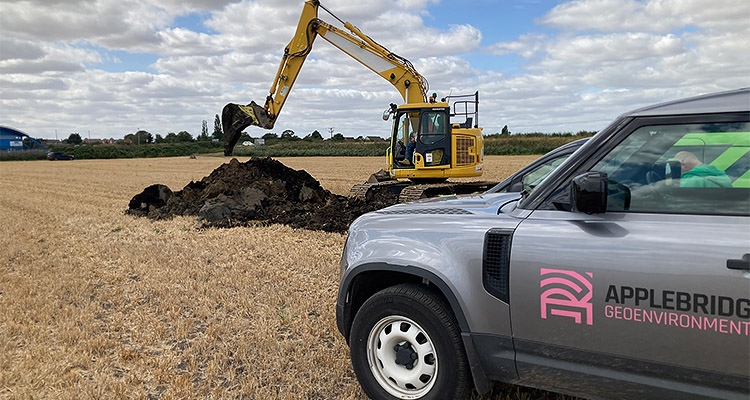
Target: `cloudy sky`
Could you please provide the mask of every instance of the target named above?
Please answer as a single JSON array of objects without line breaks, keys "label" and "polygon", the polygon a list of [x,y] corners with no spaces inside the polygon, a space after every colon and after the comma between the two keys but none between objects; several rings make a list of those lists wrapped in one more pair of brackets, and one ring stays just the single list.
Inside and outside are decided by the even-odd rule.
[{"label": "cloudy sky", "polygon": [[[488,134],[498,132],[507,124],[512,132],[599,130],[620,113],[657,102],[750,85],[750,2],[746,0],[503,0],[323,0],[326,7],[396,53],[411,60],[439,95],[480,92],[480,123]],[[277,70],[282,51],[291,38],[302,9],[302,0],[1,0],[0,5],[0,123],[42,138],[66,137],[71,131],[95,138],[120,138],[141,128],[159,135],[184,130],[199,135],[202,120],[207,120],[211,131],[214,117],[226,103],[263,102]],[[278,133],[289,128],[301,137],[316,129],[327,135],[329,127],[347,136],[388,135],[389,125],[379,117],[389,102],[403,102],[394,87],[319,38],[273,130]],[[246,130],[254,137],[267,132],[252,126]],[[330,23],[337,22],[321,11],[321,18]]]}]

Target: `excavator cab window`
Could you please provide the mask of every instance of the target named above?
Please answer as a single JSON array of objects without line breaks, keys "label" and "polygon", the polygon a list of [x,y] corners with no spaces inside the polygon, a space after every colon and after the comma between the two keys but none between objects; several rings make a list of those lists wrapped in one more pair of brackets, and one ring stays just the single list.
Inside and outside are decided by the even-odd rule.
[{"label": "excavator cab window", "polygon": [[421,122],[420,141],[421,143],[429,146],[442,141],[446,134],[447,128],[446,113],[442,110],[438,111],[423,111],[421,118]]}]

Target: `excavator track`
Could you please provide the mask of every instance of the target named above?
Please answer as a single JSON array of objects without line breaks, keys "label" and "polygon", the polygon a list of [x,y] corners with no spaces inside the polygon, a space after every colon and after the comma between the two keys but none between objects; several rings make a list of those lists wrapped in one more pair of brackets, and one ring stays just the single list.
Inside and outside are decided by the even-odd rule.
[{"label": "excavator track", "polygon": [[355,185],[350,189],[349,196],[357,198],[367,202],[371,202],[377,200],[387,200],[383,197],[391,198],[392,202],[396,202],[396,200],[404,188],[408,186],[408,182],[402,182],[395,180],[387,180],[389,181],[375,182],[369,182]]},{"label": "excavator track", "polygon": [[415,184],[403,181],[391,180],[392,181],[374,182],[354,185],[348,195],[368,202],[379,201],[394,203],[399,203],[408,202],[431,197],[437,197],[443,195],[468,194],[486,191],[497,183],[495,182],[453,182],[426,184]]},{"label": "excavator track", "polygon": [[418,184],[409,186],[403,189],[399,196],[399,203],[414,201],[421,199],[436,197],[443,195],[449,195],[468,194],[486,191],[496,184],[496,182],[445,182],[447,183],[429,184]]}]

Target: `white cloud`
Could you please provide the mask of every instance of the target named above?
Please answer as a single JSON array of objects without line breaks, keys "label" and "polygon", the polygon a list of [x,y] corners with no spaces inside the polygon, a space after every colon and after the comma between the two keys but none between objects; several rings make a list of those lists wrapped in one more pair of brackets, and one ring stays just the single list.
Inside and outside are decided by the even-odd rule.
[{"label": "white cloud", "polygon": [[[499,115],[519,132],[559,125],[560,130],[595,129],[622,112],[651,103],[750,85],[750,54],[747,50],[747,39],[750,35],[747,19],[750,14],[750,3],[732,0],[700,1],[647,0],[642,2],[629,0],[578,0],[558,5],[537,21],[547,26],[559,29],[557,33],[520,35],[517,40],[501,42],[488,46],[487,51],[497,55],[518,55],[527,61],[521,70],[505,76],[500,82],[485,86],[484,97],[503,110]],[[493,103],[495,95],[512,101]],[[539,122],[540,115],[550,122]]]},{"label": "white cloud", "polygon": [[160,7],[135,0],[80,0],[68,2],[51,3],[37,0],[19,2],[3,3],[0,7],[0,31],[13,33],[17,37],[29,39],[37,39],[53,41],[87,39],[94,43],[115,44],[137,43],[156,40],[153,27],[164,26],[169,20],[169,14]]},{"label": "white cloud", "polygon": [[157,3],[169,10],[173,13],[180,14],[187,12],[203,11],[207,10],[212,11],[221,10],[228,4],[235,2],[239,0],[161,0]]},{"label": "white cloud", "polygon": [[4,90],[12,90],[28,92],[30,91],[45,90],[66,90],[69,86],[62,78],[36,76],[34,77],[28,77],[27,75],[9,74],[4,74],[0,79],[0,89],[4,89],[0,92],[0,96],[7,98],[13,98],[13,96],[8,96],[8,93]]},{"label": "white cloud", "polygon": [[440,32],[434,29],[425,29],[419,34],[410,35],[403,38],[396,47],[404,54],[408,53],[413,57],[421,57],[444,56],[457,54],[468,53],[478,48],[482,38],[481,32],[476,28],[470,25],[451,25],[448,32]]},{"label": "white cloud", "polygon": [[299,3],[287,0],[276,3],[269,1],[245,2],[229,4],[226,8],[213,14],[205,23],[206,26],[218,32],[228,41],[228,45],[234,50],[245,53],[264,52],[281,52],[293,35],[302,8]]},{"label": "white cloud", "polygon": [[648,0],[644,1],[626,0],[577,0],[556,6],[546,15],[539,20],[543,24],[560,29],[577,31],[594,30],[605,32],[632,31],[655,32],[665,33],[691,26],[705,28],[721,27],[727,29],[734,27],[747,28],[750,11],[750,3],[744,0]]},{"label": "white cloud", "polygon": [[629,60],[638,60],[656,57],[666,57],[675,55],[685,52],[685,47],[680,39],[671,34],[661,36],[638,32],[636,33],[620,33],[595,36],[591,35],[569,38],[562,38],[547,49],[548,58],[558,62],[568,64],[582,64],[617,63]]},{"label": "white cloud", "polygon": [[197,0],[187,1],[168,0],[164,1],[148,0],[77,0],[62,2],[52,2],[41,0],[3,2],[0,6],[0,32],[6,36],[30,40],[40,40],[53,42],[68,41],[84,41],[93,45],[120,50],[163,55],[186,54],[219,54],[228,50],[211,36],[179,28],[170,28],[170,24],[179,16],[198,11],[218,9],[230,1]]},{"label": "white cloud", "polygon": [[153,47],[150,52],[168,56],[176,55],[197,56],[207,56],[221,54],[229,52],[229,48],[223,44],[221,39],[204,33],[198,33],[182,28],[176,28],[174,29],[167,29],[156,33],[159,39],[158,46]]},{"label": "white cloud", "polygon": [[468,24],[450,25],[447,31],[440,30],[425,26],[423,19],[412,12],[393,10],[384,12],[375,18],[369,18],[360,28],[364,32],[392,51],[406,57],[411,58],[452,55],[471,52],[478,47],[482,39],[482,34],[478,29]]},{"label": "white cloud", "polygon": [[[345,21],[350,21],[366,34],[394,52],[413,58],[445,55],[468,52],[478,47],[482,37],[478,29],[470,25],[452,25],[445,31],[426,27],[419,13],[426,1],[365,1],[351,2],[347,0],[338,0],[325,3],[328,8]],[[228,5],[224,10],[213,14],[206,24],[210,28],[221,33],[228,47],[240,52],[275,52],[279,54],[292,38],[303,9],[298,1],[287,1],[283,2],[262,0],[254,2],[243,2]],[[319,18],[328,23],[347,31],[340,23],[323,10],[319,9]]]},{"label": "white cloud", "polygon": [[0,41],[0,61],[13,60],[33,60],[42,58],[45,54],[42,48],[36,43],[29,41],[14,39],[16,38],[6,37]]},{"label": "white cloud", "polygon": [[527,34],[519,36],[518,40],[507,42],[499,42],[492,45],[487,48],[487,51],[492,54],[502,56],[512,54],[517,54],[524,58],[528,59],[533,57],[543,50],[548,38],[546,35],[540,34]]},{"label": "white cloud", "polygon": [[[534,27],[516,37],[479,48],[487,34],[471,21],[450,21],[455,24],[436,27],[429,10],[437,0],[329,0],[323,4],[392,51],[411,60],[439,95],[480,93],[480,121],[486,133],[498,132],[506,123],[514,133],[533,130],[558,131],[601,128],[615,116],[630,109],[675,98],[750,85],[750,53],[748,49],[750,2],[730,0],[578,0],[560,4],[536,20],[546,29],[544,33]],[[140,128],[156,133],[185,130],[197,134],[204,118],[210,122],[226,103],[264,102],[286,45],[293,36],[304,3],[299,0],[125,0],[15,1],[0,2],[0,121],[38,136],[52,137],[55,131],[92,131],[92,137],[121,137]],[[327,135],[328,126],[348,136],[385,135],[391,124],[378,118],[388,102],[401,103],[400,94],[388,83],[324,41],[318,40],[278,121],[276,132],[291,128],[302,136],[316,129]],[[138,71],[112,72],[128,68],[131,53],[145,54],[157,60]],[[174,24],[184,15],[203,20],[206,33]],[[517,58],[525,63],[510,69],[501,60]],[[321,10],[320,17],[339,27],[339,22]],[[478,54],[486,62],[480,66],[468,61]]]},{"label": "white cloud", "polygon": [[[10,43],[11,50],[8,58],[0,58],[0,74],[36,74],[48,72],[70,72],[83,71],[86,63],[94,64],[102,62],[101,56],[95,51],[73,47],[69,45],[46,43],[39,45],[11,38],[3,40],[3,49],[5,49],[5,43]],[[18,45],[29,45],[28,51],[24,52],[13,51],[12,47]]]}]

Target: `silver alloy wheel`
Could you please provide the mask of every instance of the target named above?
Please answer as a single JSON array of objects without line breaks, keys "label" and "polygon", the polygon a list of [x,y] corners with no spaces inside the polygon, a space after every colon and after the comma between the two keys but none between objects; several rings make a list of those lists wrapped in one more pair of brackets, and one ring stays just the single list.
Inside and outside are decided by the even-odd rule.
[{"label": "silver alloy wheel", "polygon": [[[438,356],[433,343],[427,334],[419,325],[409,318],[394,315],[383,318],[372,328],[368,336],[367,345],[367,357],[371,372],[376,380],[382,388],[395,397],[402,399],[417,399],[430,392],[435,383],[438,372]],[[405,363],[404,359],[411,359],[411,362]],[[410,355],[416,353],[416,357]]]}]

